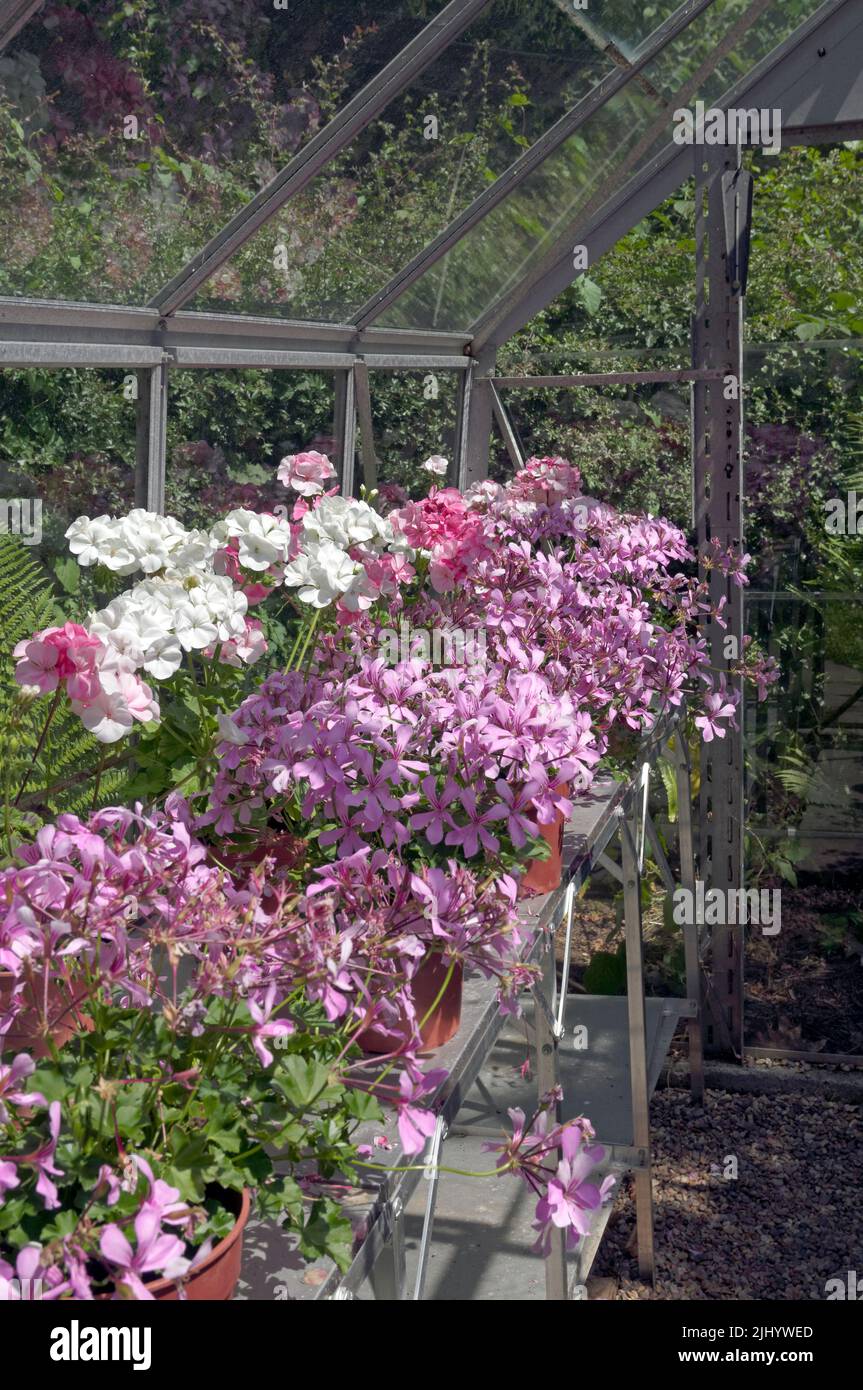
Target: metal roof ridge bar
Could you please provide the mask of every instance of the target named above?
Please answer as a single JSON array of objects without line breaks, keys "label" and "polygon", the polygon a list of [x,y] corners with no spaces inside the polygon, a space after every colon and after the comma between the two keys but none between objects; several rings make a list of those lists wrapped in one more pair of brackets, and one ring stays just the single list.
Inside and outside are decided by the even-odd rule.
[{"label": "metal roof ridge bar", "polygon": [[166,355],[160,346],[52,342],[0,341],[0,368],[57,368],[82,366],[92,368],[151,367],[163,364]]},{"label": "metal roof ridge bar", "polygon": [[149,303],[164,315],[172,314],[277,211],[325,167],[327,163],[347,145],[490,5],[493,0],[451,0],[450,4],[387,64],[319,133],[308,142],[280,172],[227,223]]},{"label": "metal roof ridge bar", "polygon": [[710,369],[669,370],[598,373],[515,376],[494,376],[490,378],[496,388],[520,389],[527,388],[536,389],[564,387],[641,384],[666,384],[704,380],[721,380],[724,375],[723,371]]},{"label": "metal roof ridge bar", "polygon": [[472,359],[465,355],[460,356],[449,356],[415,353],[400,353],[393,352],[382,354],[371,353],[364,350],[361,357],[370,371],[388,371],[433,370],[437,369],[462,371],[470,367]]},{"label": "metal roof ridge bar", "polygon": [[498,205],[596,112],[626,86],[696,19],[714,4],[717,0],[686,0],[685,4],[658,27],[648,48],[633,61],[629,70],[617,70],[607,75],[579,102],[546,131],[486,189],[404,267],[353,316],[353,323],[362,328],[368,326],[419,279],[449,250]]},{"label": "metal roof ridge bar", "polygon": [[[632,198],[634,182],[640,188],[687,151],[671,142],[648,165],[614,193],[605,204],[592,210],[588,207],[581,209],[549,250],[518,285],[515,303],[512,288],[497,299],[472,326],[474,348],[477,352],[487,343],[504,341],[518,331],[516,327],[500,336],[496,332],[499,324],[512,318],[519,304],[527,300],[533,305],[532,289],[565,261],[570,263],[571,244],[584,240],[593,228],[608,219],[612,211]],[[848,6],[850,0],[826,0],[817,12],[805,20],[722,96],[714,105],[723,108],[745,97],[754,86],[775,69],[786,56],[819,30],[823,24]],[[522,326],[539,310],[532,306],[518,326]]]},{"label": "metal roof ridge bar", "polygon": [[0,52],[24,26],[45,1],[43,0],[6,0],[5,4],[0,2]]},{"label": "metal roof ridge bar", "polygon": [[172,345],[170,351],[177,368],[228,368],[232,369],[269,368],[320,370],[344,369],[352,367],[356,359],[353,354],[337,353],[323,353],[259,349],[245,349]]}]

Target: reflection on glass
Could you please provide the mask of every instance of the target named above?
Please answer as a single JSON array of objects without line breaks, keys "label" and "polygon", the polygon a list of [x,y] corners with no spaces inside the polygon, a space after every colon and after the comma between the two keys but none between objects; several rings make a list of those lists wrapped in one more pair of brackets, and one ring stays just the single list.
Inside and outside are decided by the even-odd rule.
[{"label": "reflection on glass", "polygon": [[295,499],[275,477],[279,462],[285,455],[309,448],[334,456],[334,376],[326,373],[252,370],[222,371],[178,371],[171,373],[168,407],[166,510],[188,527],[208,527],[228,510],[239,507],[268,512],[279,506],[291,506]]},{"label": "reflection on glass", "polygon": [[197,293],[195,307],[333,321],[345,321],[478,196],[613,66],[607,52],[551,0],[495,0],[480,21],[472,26],[303,191],[292,199]]},{"label": "reflection on glass", "polygon": [[[515,290],[538,259],[558,243],[576,217],[588,217],[670,142],[676,96],[748,7],[748,0],[719,0],[644,69],[648,85],[632,83],[604,105],[551,157],[382,316],[381,322],[397,326],[414,325],[444,329],[468,329],[491,305]],[[768,54],[817,7],[816,0],[779,0],[770,8],[699,85],[697,96],[708,102],[717,100],[755,63]]]},{"label": "reflection on glass", "polygon": [[278,9],[270,0],[216,5],[210,0],[93,0],[85,5],[47,4],[34,15],[0,57],[0,293],[141,304],[163,284],[442,8],[443,0],[402,0],[382,6],[372,0],[296,0]]},{"label": "reflection on glass", "polygon": [[26,536],[27,520],[35,525],[33,552],[51,566],[68,555],[65,530],[81,514],[122,513],[134,505],[136,404],[134,398],[135,378],[120,371],[4,371],[0,372],[0,503],[3,521],[14,532],[16,515],[24,519],[19,533]]}]

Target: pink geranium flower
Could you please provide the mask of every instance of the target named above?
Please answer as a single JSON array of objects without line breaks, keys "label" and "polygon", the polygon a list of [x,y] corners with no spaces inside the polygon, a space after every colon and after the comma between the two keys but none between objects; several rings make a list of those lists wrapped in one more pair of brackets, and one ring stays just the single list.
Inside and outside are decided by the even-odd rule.
[{"label": "pink geranium flower", "polygon": [[321,493],[324,489],[324,485],[336,477],[336,472],[327,456],[312,450],[284,457],[279,466],[277,476],[284,486],[292,489],[303,497],[308,497]]}]

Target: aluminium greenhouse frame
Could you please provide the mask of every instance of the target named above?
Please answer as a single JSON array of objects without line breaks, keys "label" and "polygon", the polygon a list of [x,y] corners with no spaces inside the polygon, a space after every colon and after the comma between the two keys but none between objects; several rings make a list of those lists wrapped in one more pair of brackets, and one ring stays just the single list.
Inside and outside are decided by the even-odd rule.
[{"label": "aluminium greenhouse frame", "polygon": [[[669,373],[610,374],[563,378],[496,377],[497,350],[574,281],[573,247],[583,246],[592,264],[695,173],[698,186],[696,300],[691,369],[672,376],[692,383],[694,517],[701,542],[717,536],[737,545],[742,541],[742,276],[736,272],[747,243],[747,200],[738,147],[720,146],[700,154],[669,140],[657,155],[648,154],[670,126],[673,108],[691,105],[702,83],[776,0],[749,0],[704,62],[667,104],[660,96],[657,118],[620,163],[623,185],[594,197],[531,254],[495,302],[461,332],[381,327],[380,317],[554,154],[585,122],[632,82],[650,90],[644,70],[701,15],[721,8],[722,0],[684,0],[628,60],[609,42],[613,68],[345,323],[321,323],[185,309],[195,292],[491,6],[493,0],[453,0],[326,125],[146,304],[136,307],[21,297],[0,298],[0,368],[125,368],[138,374],[135,501],[156,511],[164,508],[167,406],[172,368],[310,370],[334,373],[337,446],[341,486],[355,492],[358,440],[362,478],[372,486],[376,475],[369,372],[452,371],[458,382],[457,434],[451,481],[464,486],[487,475],[492,430],[496,422],[514,466],[521,462],[519,441],[506,412],[505,392],[513,387],[668,380]],[[784,144],[828,142],[863,137],[863,0],[827,0],[715,105],[781,109]],[[705,759],[702,778],[701,873],[722,888],[742,883],[743,732]],[[732,1055],[743,1055],[742,944],[740,931],[716,931],[708,985],[709,1046]],[[0,52],[40,8],[41,0],[0,0]],[[729,599],[730,630],[742,638],[741,594],[713,573],[713,596]],[[716,666],[728,670],[718,630],[708,634]],[[731,374],[741,387],[735,400],[725,400],[722,383]]]}]

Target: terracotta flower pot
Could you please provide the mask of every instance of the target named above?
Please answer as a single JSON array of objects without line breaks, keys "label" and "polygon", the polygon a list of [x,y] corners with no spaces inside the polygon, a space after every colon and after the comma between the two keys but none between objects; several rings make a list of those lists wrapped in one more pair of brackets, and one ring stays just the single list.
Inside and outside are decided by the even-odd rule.
[{"label": "terracotta flower pot", "polygon": [[[239,1207],[235,1224],[231,1232],[214,1246],[210,1254],[197,1265],[182,1282],[187,1301],[229,1301],[235,1292],[241,1272],[244,1233],[251,1210],[251,1194],[246,1188],[241,1195],[233,1192],[225,1194],[227,1207],[232,1198]],[[176,1280],[160,1279],[147,1285],[148,1290],[157,1301],[180,1301]]]},{"label": "terracotta flower pot", "polygon": [[[440,1002],[421,1030],[422,1048],[429,1049],[440,1047],[454,1036],[460,1026],[463,984],[463,966],[457,962]],[[450,965],[438,952],[427,955],[411,982],[417,1018],[422,1019],[435,1002],[444,984]],[[407,1020],[402,1014],[389,1033],[374,1025],[364,1030],[356,1039],[366,1053],[378,1054],[392,1052],[412,1036]]]},{"label": "terracotta flower pot", "polygon": [[[566,819],[562,812],[558,812],[553,822],[546,824],[538,824],[539,833],[549,846],[551,851],[549,858],[542,860],[530,860],[519,884],[519,897],[534,894],[545,894],[554,890],[560,886],[562,880],[564,835]],[[565,796],[569,796],[569,784],[561,784],[555,789]]]},{"label": "terracotta flower pot", "polygon": [[[50,1054],[48,1043],[40,1034],[39,1015],[36,1009],[25,1007],[18,1015],[12,1027],[7,1033],[0,1035],[0,1054],[26,1051],[36,1058],[41,1058]],[[55,984],[49,987],[48,996],[49,1015],[55,1015],[59,1021],[51,1027],[51,1037],[56,1047],[62,1047],[73,1037],[79,1027],[91,1028],[93,1023],[77,1010],[69,1010],[66,994]],[[0,1014],[4,1013],[9,1005],[14,985],[14,978],[11,972],[2,971],[0,975]]]}]

